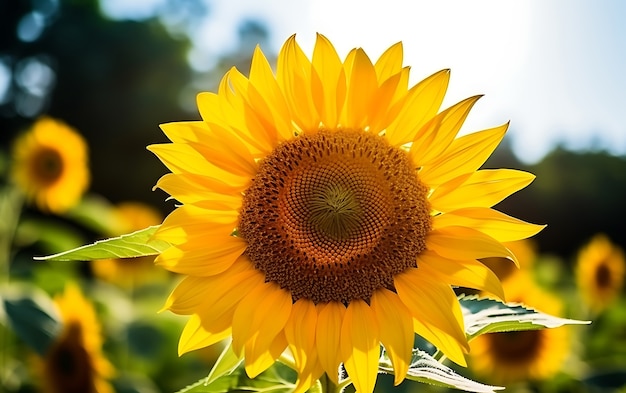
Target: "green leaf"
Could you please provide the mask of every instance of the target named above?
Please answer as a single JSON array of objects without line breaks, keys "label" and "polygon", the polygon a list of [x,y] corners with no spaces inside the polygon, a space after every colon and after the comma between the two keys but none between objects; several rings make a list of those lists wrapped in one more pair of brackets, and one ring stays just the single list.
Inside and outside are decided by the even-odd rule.
[{"label": "green leaf", "polygon": [[109,239],[98,241],[90,245],[87,245],[53,255],[41,257],[35,257],[36,260],[69,261],[76,260],[92,260],[112,258],[127,258],[145,256],[156,255],[163,251],[169,247],[169,243],[162,241],[153,239],[152,236],[160,226],[152,226],[132,233]]},{"label": "green leaf", "polygon": [[207,385],[212,383],[223,376],[232,374],[234,370],[242,364],[243,358],[239,358],[232,350],[232,342],[226,346],[213,366],[210,372],[205,381]]},{"label": "green leaf", "polygon": [[484,298],[479,298],[476,296],[462,296],[459,298],[464,317],[466,334],[469,340],[486,333],[530,330],[534,330],[546,328],[556,328],[564,325],[579,324],[589,324],[589,321],[583,321],[561,318],[540,312],[523,304],[505,303],[496,300]]},{"label": "green leaf", "polygon": [[[247,376],[241,361],[237,366],[229,372],[216,376],[222,372],[212,372],[209,376],[198,381],[177,392],[178,393],[215,393],[238,392],[258,392],[287,393],[292,392],[295,386],[294,382],[296,377],[295,372],[280,362],[276,362],[267,370],[252,380]],[[223,355],[229,351],[236,357],[232,351],[227,348],[219,358],[228,358],[232,356],[228,354]],[[230,360],[221,360],[226,364],[232,364],[232,359]],[[229,368],[225,366],[218,367],[223,370]],[[211,377],[211,382],[207,383]]]},{"label": "green leaf", "polygon": [[0,309],[0,319],[5,319],[8,325],[17,336],[41,356],[46,354],[50,346],[55,340],[62,328],[62,326],[55,309],[49,297],[35,290],[31,290],[25,291],[11,291],[12,293],[8,291],[2,291],[0,298],[4,313]]},{"label": "green leaf", "polygon": [[[414,349],[406,379],[442,387],[464,390],[469,392],[490,393],[505,388],[482,384],[464,377],[458,374],[448,367],[440,363],[433,357],[427,353],[418,349]],[[381,372],[393,374],[393,368],[390,360],[385,351],[383,351],[379,364],[379,369]]]}]

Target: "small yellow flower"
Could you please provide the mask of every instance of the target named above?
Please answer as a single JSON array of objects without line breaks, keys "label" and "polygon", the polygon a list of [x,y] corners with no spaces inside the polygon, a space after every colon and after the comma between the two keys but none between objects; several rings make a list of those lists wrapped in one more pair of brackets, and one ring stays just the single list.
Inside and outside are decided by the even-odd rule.
[{"label": "small yellow flower", "polygon": [[67,285],[64,294],[57,296],[54,300],[60,312],[63,328],[59,336],[51,346],[37,368],[41,376],[41,387],[45,393],[113,393],[113,389],[106,380],[112,376],[114,372],[112,365],[107,361],[102,352],[102,342],[100,326],[92,305],[83,296],[76,285]]},{"label": "small yellow flower", "polygon": [[156,185],[183,204],[164,220],[155,236],[173,245],[156,258],[157,265],[187,276],[171,294],[164,307],[175,313],[191,316],[180,338],[180,354],[210,345],[231,336],[234,352],[245,357],[245,371],[252,378],[264,371],[288,348],[293,355],[298,376],[296,392],[308,389],[325,371],[336,384],[341,362],[358,392],[372,392],[377,377],[380,343],[388,350],[395,372],[396,385],[407,375],[415,332],[431,342],[457,363],[465,364],[464,355],[468,350],[461,309],[452,287],[457,284],[503,294],[496,276],[476,259],[497,256],[514,259],[514,254],[501,243],[529,237],[544,228],[505,215],[490,207],[532,182],[534,175],[516,170],[478,170],[504,136],[508,124],[460,137],[456,137],[477,96],[439,111],[449,82],[449,70],[440,71],[409,87],[409,67],[404,67],[402,43],[391,46],[374,64],[362,49],[353,49],[342,62],[331,43],[319,34],[310,60],[291,36],[279,53],[275,75],[260,48],[254,52],[249,78],[233,68],[224,76],[217,93],[201,93],[197,99],[202,121],[164,124],[161,128],[173,143],[149,146],[172,172],[162,177]]},{"label": "small yellow flower", "polygon": [[[568,326],[559,328],[495,333],[491,333],[480,336],[471,341],[470,365],[474,372],[483,378],[487,383],[507,385],[516,382],[523,382],[533,380],[544,380],[553,376],[559,372],[570,351],[569,332]],[[559,299],[553,295],[537,287],[528,272],[517,274],[514,280],[507,280],[503,285],[507,301],[513,303],[522,303],[545,313],[557,316],[561,314],[563,306]]]},{"label": "small yellow flower", "polygon": [[[130,287],[136,284],[146,283],[159,278],[163,277],[166,272],[160,269],[155,269],[153,262],[155,257],[152,256],[129,259],[112,259],[96,260],[91,263],[92,269],[95,275],[103,280],[119,284],[124,287]],[[123,202],[116,206],[113,211],[113,222],[119,223],[112,234],[116,236],[129,233],[155,225],[159,225],[163,217],[157,210],[150,206],[139,202]]]},{"label": "small yellow flower", "polygon": [[45,117],[38,120],[29,131],[20,136],[15,143],[13,152],[12,177],[15,182],[23,192],[28,200],[35,203],[40,210],[56,213],[63,213],[78,203],[82,195],[88,186],[90,177],[87,162],[88,157],[87,146],[83,138],[72,128],[60,121]]},{"label": "small yellow flower", "polygon": [[623,250],[618,246],[614,245],[606,235],[602,234],[598,234],[592,238],[588,244],[581,248],[578,255],[576,272],[578,288],[586,303],[595,311],[601,311],[613,302],[619,295],[623,287],[625,270],[625,260]]}]

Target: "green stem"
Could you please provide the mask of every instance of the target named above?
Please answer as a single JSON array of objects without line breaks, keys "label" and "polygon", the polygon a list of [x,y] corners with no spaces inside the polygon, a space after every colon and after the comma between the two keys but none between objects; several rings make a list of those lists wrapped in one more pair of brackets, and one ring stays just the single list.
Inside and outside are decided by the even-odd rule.
[{"label": "green stem", "polygon": [[19,220],[23,201],[20,192],[14,188],[10,187],[5,187],[0,193],[0,217],[2,217],[0,224],[0,277],[4,280],[8,281],[9,276],[11,252],[14,236]]},{"label": "green stem", "polygon": [[328,377],[326,373],[325,373],[320,377],[319,381],[321,386],[321,392],[326,393],[332,393],[336,392],[334,383]]}]

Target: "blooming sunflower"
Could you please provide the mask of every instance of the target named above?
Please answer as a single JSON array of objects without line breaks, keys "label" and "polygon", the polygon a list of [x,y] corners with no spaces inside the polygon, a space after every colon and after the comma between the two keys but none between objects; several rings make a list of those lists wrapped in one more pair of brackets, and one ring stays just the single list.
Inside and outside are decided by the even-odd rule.
[{"label": "blooming sunflower", "polygon": [[387,349],[395,371],[395,384],[400,383],[407,373],[415,332],[431,342],[457,363],[465,364],[464,355],[468,350],[461,310],[451,285],[476,287],[501,295],[498,279],[476,259],[495,256],[515,258],[502,243],[534,235],[543,227],[526,223],[489,208],[533,180],[533,174],[512,170],[477,170],[502,140],[507,124],[457,138],[461,126],[478,97],[471,97],[440,112],[450,73],[442,70],[409,88],[409,67],[402,67],[402,43],[391,46],[374,64],[362,49],[353,49],[342,62],[330,41],[319,34],[310,61],[292,36],[281,49],[275,75],[260,48],[254,51],[249,78],[233,68],[223,77],[217,93],[199,93],[198,104],[202,120],[161,125],[171,142],[148,147],[171,170],[156,185],[181,203],[164,221],[155,236],[173,245],[158,256],[155,263],[186,276],[169,297],[164,308],[191,316],[181,335],[179,353],[207,346],[231,336],[234,351],[245,358],[245,370],[251,378],[266,370],[288,347],[298,374],[297,391],[311,386],[324,372],[337,384],[339,364],[343,364],[358,391],[372,392],[377,376],[380,343]]},{"label": "blooming sunflower", "polygon": [[[106,281],[113,282],[125,287],[130,287],[139,283],[145,283],[163,277],[166,271],[153,269],[153,263],[154,257],[149,256],[135,258],[131,261],[123,259],[110,259],[96,260],[91,263],[92,270],[96,276]],[[116,228],[112,231],[115,236],[136,231],[150,226],[157,225],[161,222],[163,217],[157,210],[150,206],[139,202],[128,201],[120,203],[113,209],[112,213],[114,222],[118,223]]]},{"label": "blooming sunflower", "polygon": [[51,346],[45,356],[39,363],[37,368],[41,378],[41,386],[44,392],[51,393],[113,393],[113,389],[105,379],[112,376],[114,371],[112,366],[106,359],[102,353],[102,341],[99,323],[92,305],[84,298],[77,286],[73,285],[67,285],[63,294],[54,299],[60,313],[63,328],[59,336]]},{"label": "blooming sunflower", "polygon": [[39,209],[56,213],[62,213],[66,211],[77,203],[88,186],[90,177],[87,165],[87,146],[83,138],[73,129],[63,122],[47,117],[38,120],[29,131],[20,136],[15,143],[13,153],[12,177],[15,182],[24,193],[27,199],[35,203]]},{"label": "blooming sunflower", "polygon": [[578,288],[586,303],[595,311],[600,311],[605,308],[618,297],[623,286],[625,270],[625,260],[623,250],[618,246],[614,245],[606,235],[602,234],[598,234],[591,239],[589,243],[579,250],[576,273]]},{"label": "blooming sunflower", "polygon": [[[559,328],[493,333],[481,335],[471,341],[470,364],[474,372],[486,379],[488,383],[501,384],[507,384],[532,380],[538,381],[547,379],[559,372],[570,351],[569,334],[568,326]],[[563,306],[561,301],[553,295],[537,287],[528,273],[521,273],[516,275],[516,280],[508,280],[503,283],[507,301],[514,303],[521,303],[535,308],[551,315],[561,315]]]}]

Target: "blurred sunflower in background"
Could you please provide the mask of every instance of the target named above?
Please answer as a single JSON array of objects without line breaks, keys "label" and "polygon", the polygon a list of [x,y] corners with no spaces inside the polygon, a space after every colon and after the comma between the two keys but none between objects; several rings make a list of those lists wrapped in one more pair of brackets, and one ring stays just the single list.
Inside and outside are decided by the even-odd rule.
[{"label": "blurred sunflower in background", "polygon": [[[509,386],[511,383],[546,380],[554,376],[560,371],[563,364],[570,353],[571,346],[569,328],[564,326],[557,328],[508,332],[490,333],[479,336],[471,341],[470,364],[471,369],[487,383]],[[515,280],[507,280],[503,285],[507,302],[512,303],[521,303],[545,313],[556,316],[562,315],[564,306],[557,296],[540,288],[536,285],[528,272],[517,275]]]},{"label": "blurred sunflower in background", "polygon": [[86,299],[75,284],[67,284],[64,292],[53,299],[61,316],[62,330],[43,358],[37,361],[36,371],[39,375],[39,384],[42,390],[47,393],[113,393],[113,389],[107,381],[114,373],[113,367],[104,356],[102,352],[102,345],[101,328],[92,304]]},{"label": "blurred sunflower in background", "polygon": [[[115,283],[123,287],[129,288],[135,285],[146,283],[163,278],[167,272],[161,269],[155,269],[153,264],[154,256],[147,256],[130,259],[112,259],[96,260],[91,262],[91,266],[95,276],[103,280]],[[151,206],[141,202],[127,201],[114,206],[111,213],[112,217],[112,222],[117,223],[112,230],[112,236],[117,236],[129,233],[146,228],[151,226],[160,224],[163,218],[160,212]]]},{"label": "blurred sunflower in background", "polygon": [[620,247],[612,243],[610,239],[604,234],[598,234],[591,239],[588,244],[582,247],[579,252],[577,257],[576,272],[576,278],[579,291],[585,302],[593,310],[597,312],[601,311],[611,304],[620,294],[624,283],[625,265],[624,252]]},{"label": "blurred sunflower in background", "polygon": [[409,88],[409,67],[403,67],[402,43],[391,46],[374,64],[362,49],[353,49],[342,62],[330,41],[319,34],[310,60],[291,36],[279,52],[276,75],[259,48],[254,53],[249,78],[233,68],[223,77],[217,93],[201,93],[197,99],[202,121],[163,124],[162,129],[173,143],[149,147],[171,171],[156,184],[182,204],[163,221],[155,237],[173,245],[158,256],[155,263],[186,276],[168,298],[165,309],[191,316],[180,338],[180,354],[216,343],[231,336],[234,353],[245,358],[246,373],[253,378],[265,370],[288,348],[299,376],[296,391],[306,391],[324,372],[337,385],[339,364],[343,363],[357,391],[372,392],[377,376],[381,342],[388,352],[395,371],[395,384],[402,382],[408,370],[415,332],[431,342],[453,361],[464,366],[468,349],[462,315],[453,285],[477,288],[502,296],[499,280],[478,258],[501,257],[515,260],[514,254],[501,243],[535,235],[543,226],[526,223],[490,208],[530,183],[534,175],[516,170],[478,170],[503,138],[509,124],[462,136],[456,137],[467,115],[479,97],[471,97],[440,111],[450,76],[449,70],[440,71]]},{"label": "blurred sunflower in background", "polygon": [[47,117],[43,117],[35,122],[32,128],[16,139],[13,150],[11,177],[24,194],[27,200],[33,203],[42,211],[60,214],[65,212],[77,204],[89,185],[90,175],[88,167],[88,151],[86,142],[78,132],[61,121]]}]

